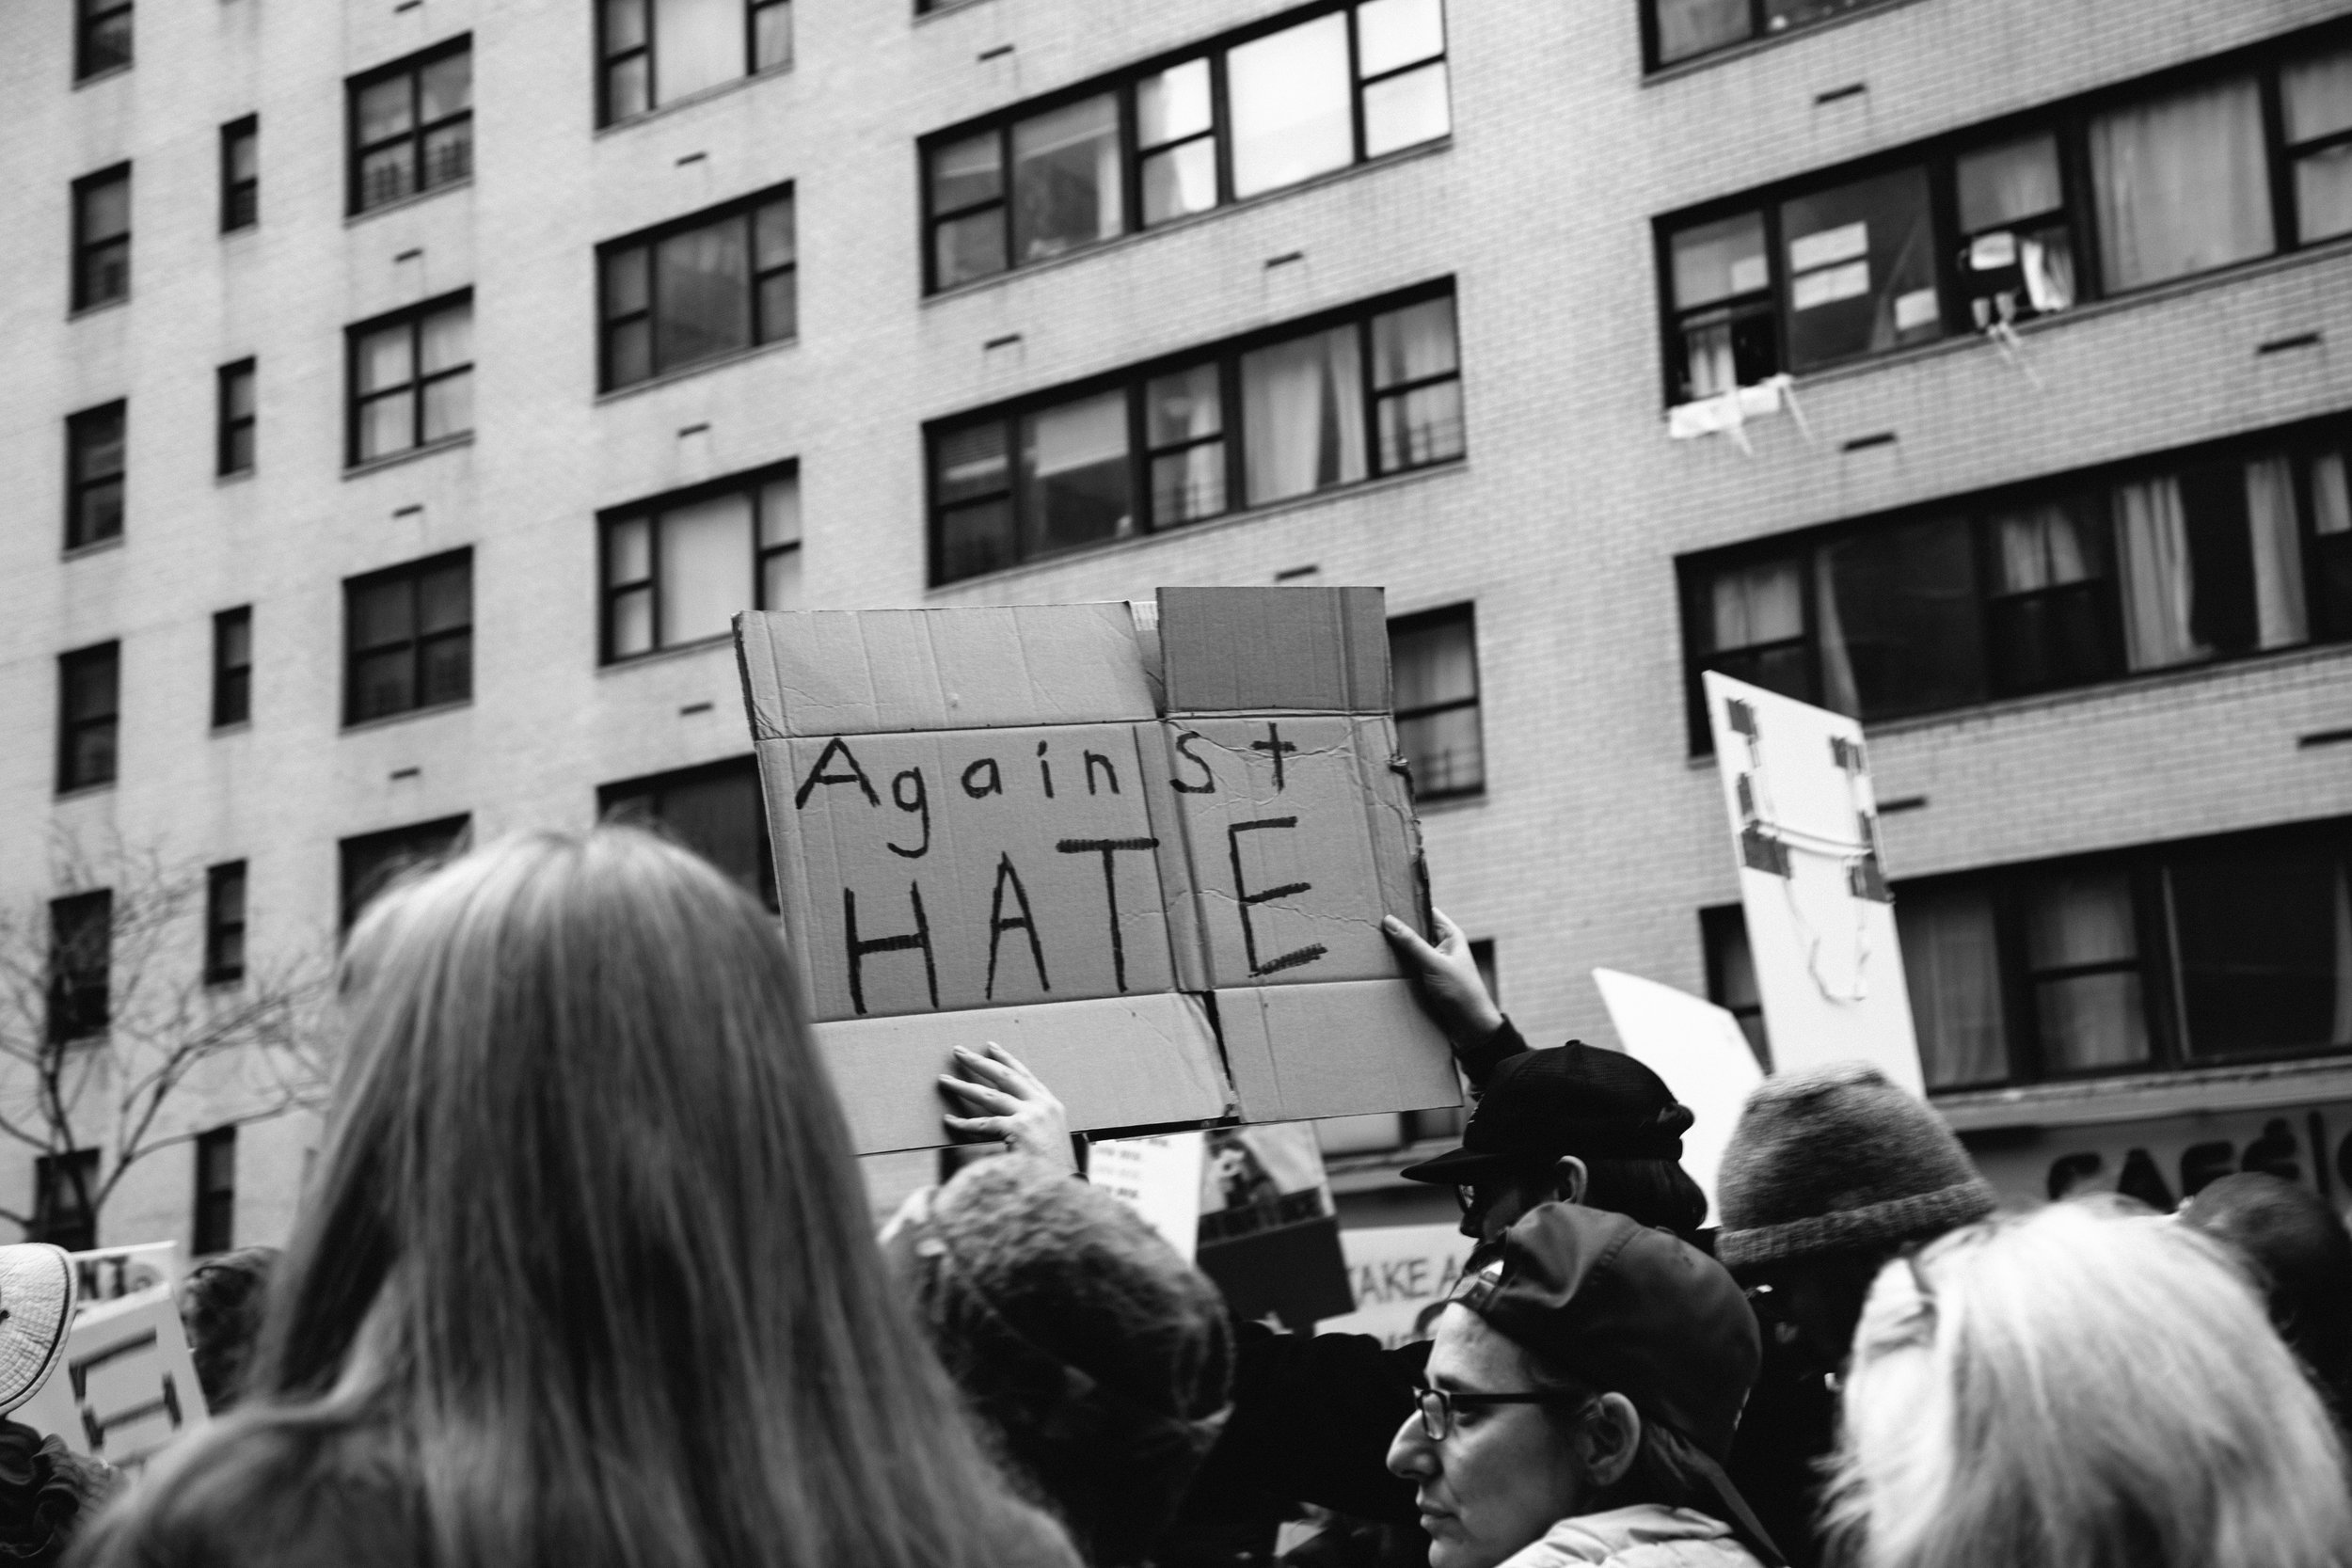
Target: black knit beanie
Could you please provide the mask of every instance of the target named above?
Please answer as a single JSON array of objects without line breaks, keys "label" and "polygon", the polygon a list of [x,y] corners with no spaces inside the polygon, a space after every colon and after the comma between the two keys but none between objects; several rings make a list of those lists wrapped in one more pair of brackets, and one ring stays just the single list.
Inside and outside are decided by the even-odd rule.
[{"label": "black knit beanie", "polygon": [[1820,1253],[1862,1251],[1931,1238],[1993,1212],[1997,1199],[1947,1126],[1927,1104],[1891,1084],[1876,1068],[1855,1060],[1770,1078],[1751,1094],[1723,1158],[1718,1196],[1722,1224],[1715,1253],[1725,1267],[1740,1270]]}]

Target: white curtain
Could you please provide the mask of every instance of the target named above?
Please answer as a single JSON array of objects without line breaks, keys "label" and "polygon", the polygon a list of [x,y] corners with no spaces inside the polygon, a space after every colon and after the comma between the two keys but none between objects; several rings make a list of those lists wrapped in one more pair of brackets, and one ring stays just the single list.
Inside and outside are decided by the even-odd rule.
[{"label": "white curtain", "polygon": [[1363,478],[1366,470],[1359,354],[1355,327],[1345,325],[1245,355],[1242,366],[1248,500],[1255,505]]},{"label": "white curtain", "polygon": [[2091,124],[2090,142],[2106,287],[2119,292],[2269,253],[2274,238],[2260,93],[2256,80],[2249,75],[2201,87],[2102,116]]},{"label": "white curtain", "polygon": [[[2147,1058],[2148,1047],[2139,976],[2135,968],[2038,981],[2035,990],[2045,1065],[2060,1070],[2128,1065]],[[2137,950],[2130,885],[2118,874],[2091,874],[2054,879],[2036,892],[2027,921],[2027,960],[2035,972],[2134,959]]]},{"label": "white curtain", "polygon": [[1716,576],[1711,586],[1712,649],[1725,651],[1797,638],[1803,633],[1802,588],[1796,566],[1789,562],[1777,562]]},{"label": "white curtain", "polygon": [[1824,705],[1848,716],[1860,716],[1861,708],[1857,685],[1842,626],[1832,551],[1824,549],[1814,554],[1816,612],[1819,623],[1819,639]]},{"label": "white curtain", "polygon": [[2169,476],[2117,487],[2115,501],[2127,661],[2134,671],[2159,668],[2211,657],[2212,649],[2198,640],[2190,628],[2194,589],[2187,545],[2185,520],[2177,480]]},{"label": "white curtain", "polygon": [[739,492],[666,513],[660,519],[659,590],[662,643],[667,646],[726,634],[734,613],[751,608],[751,498]]},{"label": "white curtain", "polygon": [[1997,518],[1997,538],[2003,593],[2023,593],[2080,582],[2092,575],[2074,516],[2060,506],[2045,505]]},{"label": "white curtain", "polygon": [[2308,640],[2307,602],[2303,581],[2300,535],[2290,459],[2282,455],[2249,462],[2244,469],[2254,577],[2259,647],[2265,649],[2300,644]]},{"label": "white curtain", "polygon": [[745,74],[745,25],[742,0],[656,0],[653,49],[656,73],[655,103],[662,103]]},{"label": "white curtain", "polygon": [[1896,909],[1906,979],[1927,1082],[1931,1088],[1987,1082],[2006,1077],[2009,1071],[1998,949],[1990,897],[1980,891],[1905,894]]}]

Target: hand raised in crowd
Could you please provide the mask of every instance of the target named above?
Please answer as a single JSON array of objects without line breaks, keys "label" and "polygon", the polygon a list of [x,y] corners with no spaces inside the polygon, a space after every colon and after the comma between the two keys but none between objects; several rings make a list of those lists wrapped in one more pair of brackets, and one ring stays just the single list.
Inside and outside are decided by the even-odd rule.
[{"label": "hand raised in crowd", "polygon": [[1064,1105],[1037,1075],[997,1043],[990,1040],[983,1054],[960,1046],[954,1050],[956,1073],[940,1076],[942,1090],[978,1114],[962,1116],[947,1113],[943,1119],[950,1132],[971,1140],[1002,1139],[1013,1153],[1028,1155],[1072,1170],[1077,1168]]},{"label": "hand raised in crowd", "polygon": [[1442,911],[1432,909],[1433,921],[1439,940],[1434,946],[1396,916],[1384,916],[1381,928],[1413,981],[1423,1007],[1459,1053],[1483,1044],[1502,1027],[1505,1018],[1489,994],[1463,933]]}]

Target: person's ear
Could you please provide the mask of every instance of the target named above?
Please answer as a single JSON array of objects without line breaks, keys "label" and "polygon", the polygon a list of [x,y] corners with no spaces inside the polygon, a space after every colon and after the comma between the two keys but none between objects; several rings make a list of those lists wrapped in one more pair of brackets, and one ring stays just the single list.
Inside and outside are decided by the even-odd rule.
[{"label": "person's ear", "polygon": [[1592,1414],[1585,1419],[1580,1433],[1580,1455],[1592,1485],[1600,1490],[1613,1485],[1630,1470],[1639,1449],[1642,1433],[1642,1418],[1630,1401],[1621,1394],[1613,1392],[1601,1395]]},{"label": "person's ear", "polygon": [[1554,1168],[1554,1194],[1561,1201],[1581,1204],[1589,1183],[1589,1171],[1583,1161],[1574,1156],[1563,1156]]}]

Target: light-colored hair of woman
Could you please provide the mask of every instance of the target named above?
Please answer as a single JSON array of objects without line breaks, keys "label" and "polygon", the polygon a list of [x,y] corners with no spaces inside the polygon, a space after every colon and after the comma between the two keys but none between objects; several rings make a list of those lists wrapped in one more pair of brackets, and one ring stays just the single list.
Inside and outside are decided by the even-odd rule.
[{"label": "light-colored hair of woman", "polygon": [[691,854],[637,830],[602,828],[582,836],[524,835],[471,854],[383,896],[358,924],[343,961],[349,1051],[311,1188],[274,1290],[246,1409],[190,1444],[101,1535],[93,1563],[227,1561],[217,1548],[244,1528],[231,1512],[286,1505],[270,1491],[318,1443],[386,1450],[418,1535],[416,1557],[447,1568],[535,1565],[1063,1565],[1076,1562],[1056,1528],[1007,1496],[942,1370],[884,1281],[842,1116],[810,1041],[779,931],[759,905]]},{"label": "light-colored hair of woman", "polygon": [[1831,1529],[1847,1541],[1855,1568],[2326,1568],[2352,1563],[2352,1501],[2339,1441],[2322,1403],[2268,1323],[2260,1297],[2224,1252],[2201,1234],[2113,1201],[2087,1200],[1969,1227],[1882,1271],[1865,1309],[1844,1390],[1845,1434],[1829,1502]]}]

